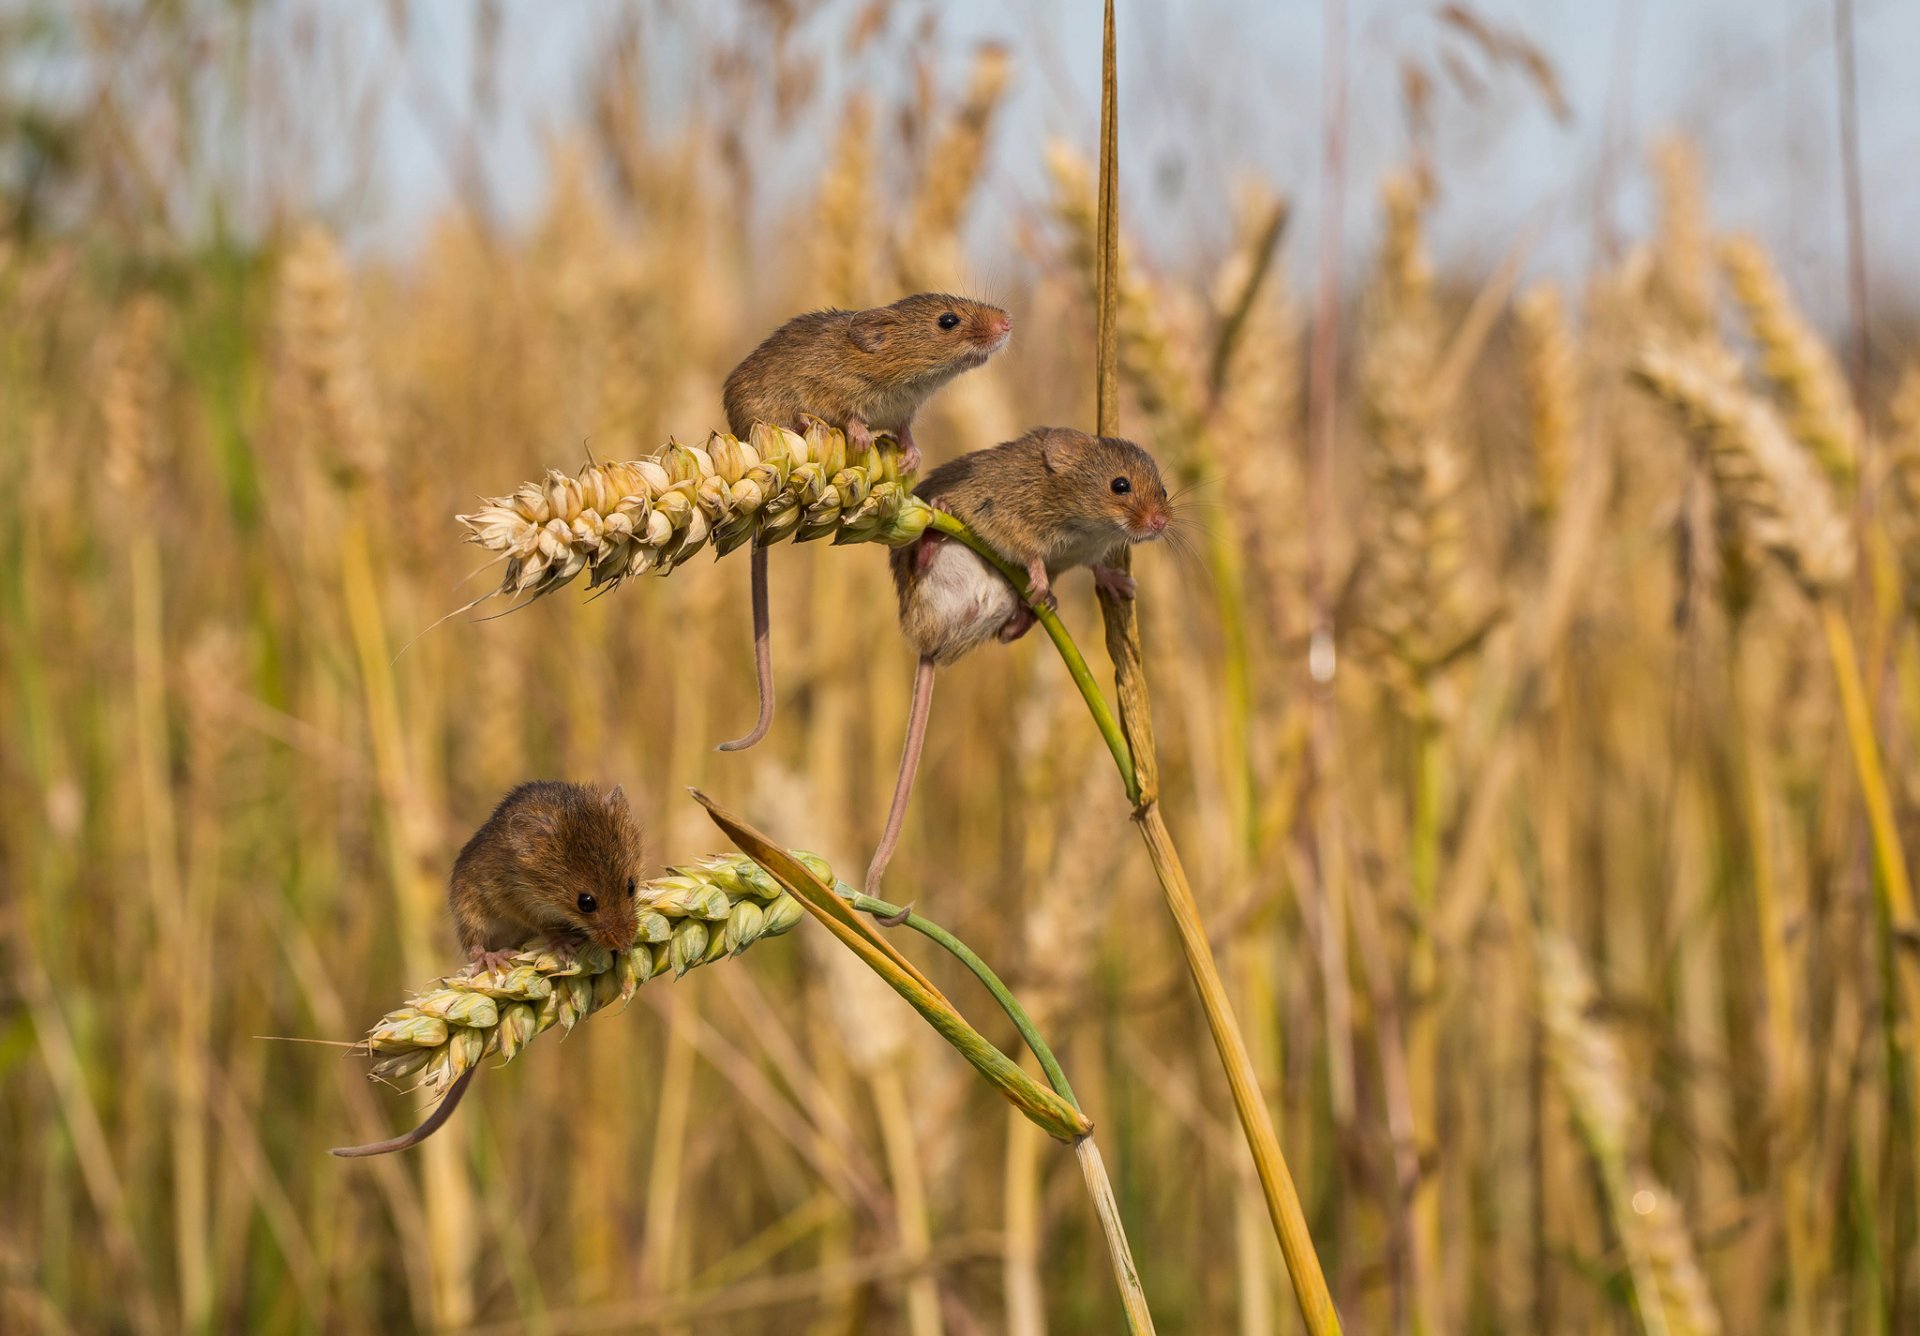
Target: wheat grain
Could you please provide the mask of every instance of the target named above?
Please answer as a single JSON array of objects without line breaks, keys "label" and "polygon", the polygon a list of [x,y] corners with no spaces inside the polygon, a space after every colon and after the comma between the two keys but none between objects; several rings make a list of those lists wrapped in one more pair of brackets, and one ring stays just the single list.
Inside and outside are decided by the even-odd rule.
[{"label": "wheat grain", "polygon": [[1715,481],[1756,543],[1777,558],[1811,595],[1817,596],[1842,584],[1853,571],[1854,536],[1827,483],[1769,406],[1744,386],[1737,361],[1724,349],[1704,344],[1685,350],[1654,344],[1643,351],[1634,368],[1639,379],[1682,417],[1704,447]]},{"label": "wheat grain", "polygon": [[146,292],[130,301],[120,319],[101,396],[101,409],[105,425],[104,475],[110,486],[123,493],[144,493],[158,452],[158,418],[165,387],[159,349],[166,310],[158,297]]},{"label": "wheat grain", "polygon": [[1830,479],[1842,485],[1851,481],[1858,469],[1861,429],[1845,380],[1832,354],[1809,326],[1788,294],[1765,251],[1749,236],[1729,238],[1721,247],[1721,259],[1735,295],[1746,316],[1760,352],[1762,370],[1787,408],[1787,422],[1794,436],[1812,452]]},{"label": "wheat grain", "polygon": [[[751,860],[739,855],[722,855],[674,869],[638,888],[639,936],[633,948],[616,953],[592,943],[566,958],[541,941],[529,942],[506,970],[447,976],[388,1014],[370,1030],[366,1042],[371,1052],[382,1055],[371,1069],[372,1078],[391,1082],[413,1077],[415,1086],[437,1095],[482,1058],[494,1053],[510,1061],[535,1037],[556,1025],[565,1033],[586,1016],[615,1001],[625,1002],[641,984],[670,971],[676,978],[701,965],[741,953],[758,940],[791,931],[805,911]],[[811,855],[796,855],[831,882],[826,866]]]},{"label": "wheat grain", "polygon": [[1721,1325],[1696,1261],[1691,1236],[1677,1202],[1645,1170],[1626,1061],[1612,1035],[1591,1016],[1596,998],[1587,970],[1572,942],[1544,927],[1536,934],[1538,997],[1548,1059],[1563,1090],[1583,1142],[1593,1158],[1627,1257],[1646,1329],[1678,1336],[1713,1336]]},{"label": "wheat grain", "polygon": [[803,434],[758,423],[746,441],[716,431],[702,448],[672,442],[648,459],[590,465],[574,476],[551,469],[541,483],[526,483],[511,495],[492,498],[477,512],[456,517],[470,530],[470,540],[503,556],[507,562],[498,594],[542,597],[587,571],[592,588],[648,572],[665,575],[710,543],[719,557],[753,538],[762,544],[832,538],[835,543],[877,541],[898,547],[916,539],[931,520],[931,508],[907,491],[893,447],[879,446],[858,462],[849,459],[844,433],[815,423]]},{"label": "wheat grain", "polygon": [[1713,262],[1700,164],[1691,143],[1678,138],[1666,138],[1655,147],[1654,163],[1658,184],[1658,227],[1655,240],[1653,280],[1666,317],[1687,337],[1701,337],[1711,330],[1713,323]]},{"label": "wheat grain", "polygon": [[1558,509],[1581,418],[1579,360],[1558,286],[1544,282],[1529,290],[1516,305],[1530,417],[1529,441],[1534,459],[1535,508],[1548,517]]},{"label": "wheat grain", "polygon": [[325,231],[313,226],[300,233],[284,258],[281,269],[283,334],[289,359],[314,408],[322,448],[343,481],[361,483],[379,475],[385,467],[387,448],[353,307],[350,275],[337,245]]}]

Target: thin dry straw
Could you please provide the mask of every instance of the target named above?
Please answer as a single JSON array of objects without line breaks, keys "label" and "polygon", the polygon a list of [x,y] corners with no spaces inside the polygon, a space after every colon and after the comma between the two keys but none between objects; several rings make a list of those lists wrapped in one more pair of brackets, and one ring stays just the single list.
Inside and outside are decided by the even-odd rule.
[{"label": "thin dry straw", "polygon": [[[1100,599],[1109,652],[1114,662],[1121,721],[1133,765],[1137,798],[1135,816],[1161,884],[1222,1063],[1305,1323],[1314,1336],[1339,1331],[1340,1324],[1244,1038],[1234,1018],[1192,890],[1158,804],[1158,766],[1136,604],[1101,590]],[[1099,246],[1096,271],[1096,431],[1102,436],[1118,432],[1118,302],[1117,85],[1114,5],[1106,0],[1103,39]],[[1124,550],[1119,559],[1123,570],[1131,563]]]}]

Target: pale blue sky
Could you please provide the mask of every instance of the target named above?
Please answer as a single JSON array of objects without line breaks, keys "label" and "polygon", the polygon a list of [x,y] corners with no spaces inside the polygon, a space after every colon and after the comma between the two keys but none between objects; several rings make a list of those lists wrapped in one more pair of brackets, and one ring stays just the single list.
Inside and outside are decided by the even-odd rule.
[{"label": "pale blue sky", "polygon": [[[1780,256],[1792,282],[1822,320],[1839,318],[1843,272],[1831,0],[1486,0],[1476,12],[1522,30],[1547,54],[1563,81],[1572,119],[1556,124],[1516,76],[1494,74],[1474,100],[1444,86],[1434,115],[1443,195],[1434,230],[1443,256],[1482,266],[1493,263],[1528,222],[1541,221],[1548,239],[1534,266],[1579,269],[1590,257],[1596,175],[1609,134],[1623,141],[1612,213],[1630,236],[1645,232],[1650,204],[1643,173],[1647,138],[1669,128],[1688,132],[1702,145],[1717,223],[1756,230]],[[1310,256],[1318,180],[1322,3],[1215,0],[1154,4],[1120,3],[1123,167],[1128,222],[1157,253],[1217,237],[1233,180],[1254,172],[1288,192],[1300,207],[1289,259],[1298,268]],[[1100,5],[1093,0],[974,0],[941,8],[951,92],[964,85],[967,51],[977,39],[1000,38],[1015,52],[1015,83],[996,130],[990,173],[974,223],[975,262],[990,271],[1005,215],[1043,194],[1039,147],[1053,134],[1092,144]],[[276,17],[290,33],[302,15],[364,28],[338,39],[365,61],[366,78],[399,79],[378,129],[371,212],[359,226],[362,241],[404,247],[447,196],[450,176],[429,127],[436,116],[466,115],[471,84],[472,7],[461,0],[417,0],[409,9],[415,28],[401,53],[377,4],[361,4],[357,20],[321,0],[293,0]],[[624,8],[613,0],[506,0],[499,115],[482,138],[484,174],[506,213],[524,215],[538,205],[544,175],[543,137],[580,118],[585,71],[603,33]],[[1920,0],[1857,0],[1862,124],[1870,255],[1877,285],[1914,290],[1920,274]],[[1373,183],[1407,148],[1398,84],[1402,62],[1471,49],[1445,33],[1435,3],[1353,0],[1349,7],[1352,172],[1347,207],[1349,253],[1363,256],[1373,235]],[[653,58],[659,102],[701,95],[677,71],[674,24],[740,21],[735,5],[666,5]],[[819,53],[824,86],[890,77],[871,54],[857,72],[846,69],[837,37],[855,3],[832,3],[798,37]],[[770,199],[799,196],[825,137],[817,124],[796,127],[783,166],[764,183]]]}]

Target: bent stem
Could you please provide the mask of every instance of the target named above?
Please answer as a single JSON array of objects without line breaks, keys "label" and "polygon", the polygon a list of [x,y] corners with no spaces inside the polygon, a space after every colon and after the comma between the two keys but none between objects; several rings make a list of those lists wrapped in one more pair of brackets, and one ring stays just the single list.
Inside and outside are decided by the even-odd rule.
[{"label": "bent stem", "polygon": [[987,989],[1008,1017],[1042,1068],[1052,1088],[1077,1109],[1079,1105],[1063,1071],[1029,1015],[995,972],[961,940],[937,924],[910,910],[862,893],[845,883],[839,883],[836,889],[859,912],[876,916],[893,923],[903,923],[933,940],[962,962]]},{"label": "bent stem", "polygon": [[[1150,1335],[1154,1329],[1110,1186],[1092,1136],[1092,1125],[1074,1100],[1057,1063],[1025,1012],[990,968],[952,935],[916,915],[822,878],[830,877],[695,791],[694,795],[730,839],[911,1005],[1020,1111],[1055,1138],[1073,1144],[1105,1236],[1130,1331]],[[868,923],[863,914],[872,911],[911,924],[959,957],[991,991],[1041,1061],[1056,1089],[1048,1091],[974,1029],[937,987]]]},{"label": "bent stem", "polygon": [[[993,970],[963,942],[942,927],[909,910],[855,891],[843,883],[837,889],[858,911],[913,928],[942,946],[964,964],[995,998],[1045,1072],[1053,1089],[1076,1109],[1080,1108],[1062,1069],[1027,1012]],[[1116,1282],[1123,1299],[1131,1332],[1153,1332],[1152,1322],[1116,1200],[1097,1145],[1090,1133],[1075,1139],[1073,1146],[1106,1241]]]}]

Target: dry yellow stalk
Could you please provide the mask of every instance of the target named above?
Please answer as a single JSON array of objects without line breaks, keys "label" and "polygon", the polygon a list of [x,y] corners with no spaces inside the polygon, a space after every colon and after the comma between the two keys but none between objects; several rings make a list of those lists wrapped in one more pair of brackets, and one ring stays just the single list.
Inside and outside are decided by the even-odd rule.
[{"label": "dry yellow stalk", "polygon": [[1579,360],[1558,285],[1548,282],[1537,285],[1522,296],[1516,307],[1530,415],[1529,441],[1535,462],[1535,504],[1540,513],[1551,516],[1558,508],[1581,419]]},{"label": "dry yellow stalk", "polygon": [[1719,1318],[1696,1260],[1691,1236],[1678,1202],[1646,1171],[1626,1062],[1613,1036],[1592,1017],[1596,991],[1575,946],[1552,930],[1541,928],[1537,935],[1539,1003],[1548,1059],[1563,1090],[1581,1138],[1595,1162],[1623,1246],[1645,1328],[1678,1336],[1712,1336],[1720,1330]]},{"label": "dry yellow stalk", "polygon": [[1717,487],[1736,512],[1751,539],[1780,560],[1809,594],[1816,597],[1844,583],[1853,570],[1854,546],[1851,531],[1827,481],[1788,432],[1771,406],[1745,386],[1737,360],[1723,348],[1704,344],[1684,351],[1655,344],[1642,352],[1635,367],[1638,378],[1683,418],[1702,444]]},{"label": "dry yellow stalk", "polygon": [[[1119,369],[1146,414],[1154,420],[1159,437],[1190,442],[1200,429],[1202,410],[1195,388],[1196,376],[1183,364],[1163,313],[1167,306],[1141,278],[1126,245],[1121,245],[1117,259]],[[1057,141],[1049,145],[1046,159],[1055,184],[1055,213],[1067,233],[1066,261],[1091,300],[1096,273],[1094,258],[1097,238],[1096,198],[1092,175],[1084,159]]]},{"label": "dry yellow stalk", "polygon": [[[581,1019],[613,1001],[626,1001],[642,983],[671,970],[675,977],[720,958],[738,954],[761,938],[785,934],[805,916],[802,907],[748,857],[719,855],[688,866],[674,868],[638,888],[639,937],[632,949],[615,953],[592,943],[565,961],[541,941],[529,942],[507,970],[444,977],[386,1016],[368,1032],[368,1049],[382,1056],[371,1069],[372,1078],[391,1082],[415,1077],[414,1086],[437,1096],[483,1057],[496,1053],[509,1062],[535,1036],[557,1025],[566,1033]],[[811,854],[795,855],[829,882],[832,874]]]},{"label": "dry yellow stalk", "polygon": [[1795,437],[1810,449],[1830,479],[1844,485],[1856,475],[1860,451],[1861,425],[1839,366],[1822,340],[1813,332],[1787,292],[1764,249],[1751,236],[1730,237],[1721,247],[1721,260],[1759,348],[1763,372],[1786,407],[1788,424]]},{"label": "dry yellow stalk", "polygon": [[930,506],[910,494],[898,471],[898,454],[890,447],[875,448],[859,461],[850,460],[844,433],[813,423],[805,435],[757,423],[747,442],[716,431],[701,448],[672,441],[650,458],[589,466],[574,476],[551,469],[541,483],[525,483],[512,495],[491,498],[478,512],[456,517],[470,529],[470,540],[505,556],[506,567],[498,594],[540,597],[587,571],[593,588],[647,572],[665,575],[710,543],[721,556],[753,538],[766,545],[791,537],[800,543],[830,536],[836,544],[869,541],[901,546],[920,536],[933,516]]}]

